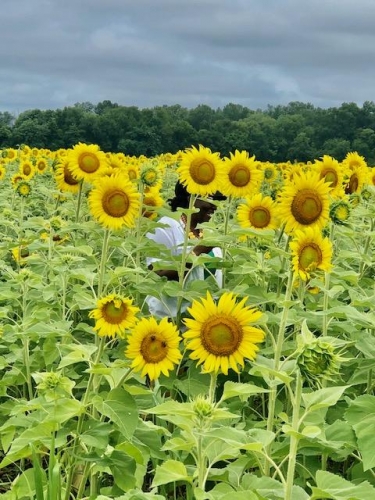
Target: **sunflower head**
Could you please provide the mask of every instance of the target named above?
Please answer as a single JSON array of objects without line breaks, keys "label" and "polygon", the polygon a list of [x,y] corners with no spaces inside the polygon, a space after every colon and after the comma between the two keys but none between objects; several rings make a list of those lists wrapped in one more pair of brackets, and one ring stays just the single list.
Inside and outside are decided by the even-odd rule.
[{"label": "sunflower head", "polygon": [[133,305],[133,301],[129,298],[124,297],[116,294],[111,294],[98,301],[96,309],[92,310],[89,315],[90,317],[95,319],[95,324],[94,329],[100,337],[108,336],[113,338],[117,336],[121,338],[125,338],[125,331],[133,326],[137,320],[136,314],[138,313],[139,308]]},{"label": "sunflower head", "polygon": [[239,366],[244,367],[244,358],[254,360],[259,349],[257,345],[264,341],[264,333],[261,329],[253,327],[252,323],[258,320],[263,314],[245,305],[247,297],[238,302],[235,296],[231,293],[224,293],[216,304],[208,291],[207,296],[199,301],[195,300],[188,310],[192,318],[186,318],[185,323],[187,330],[183,335],[186,341],[186,346],[190,352],[190,358],[198,361],[198,365],[203,364],[204,372],[222,372],[227,375],[229,367],[239,373]]},{"label": "sunflower head", "polygon": [[95,177],[108,165],[105,153],[101,151],[98,145],[92,144],[77,143],[69,153],[68,156],[69,167],[73,176],[79,180],[85,180],[90,182]]},{"label": "sunflower head", "polygon": [[160,174],[160,170],[159,172],[158,166],[153,163],[144,163],[140,169],[140,179],[142,183],[146,186],[150,187],[154,187],[158,184],[159,184],[161,179]]},{"label": "sunflower head", "polygon": [[128,337],[128,346],[125,353],[126,357],[132,360],[132,368],[136,371],[141,371],[142,376],[147,376],[152,380],[158,379],[162,372],[166,377],[178,362],[183,358],[179,348],[180,338],[176,326],[169,322],[167,318],[162,318],[159,323],[153,316],[149,318],[142,318],[132,330]]},{"label": "sunflower head", "polygon": [[293,240],[290,243],[290,247],[292,254],[292,264],[295,275],[306,281],[310,279],[312,273],[314,273],[317,269],[329,272],[331,268],[332,250],[332,244],[329,238],[324,237],[319,229],[310,227],[302,231],[299,230],[295,232]]},{"label": "sunflower head", "polygon": [[276,206],[271,197],[263,195],[259,193],[252,197],[247,199],[245,203],[239,205],[237,209],[237,218],[241,227],[246,228],[251,228],[260,230],[271,229],[275,229],[278,225],[278,221],[276,217]]},{"label": "sunflower head", "polygon": [[100,183],[96,184],[89,194],[89,205],[92,215],[97,219],[99,223],[107,228],[116,230],[120,229],[124,226],[129,227],[133,227],[135,223],[135,219],[139,212],[140,200],[140,195],[133,184],[128,180],[116,174],[115,176],[103,177]]},{"label": "sunflower head", "polygon": [[16,184],[15,189],[18,195],[25,198],[29,196],[31,192],[31,187],[29,182],[25,180],[22,180]]},{"label": "sunflower head", "polygon": [[198,149],[194,146],[188,149],[183,153],[180,165],[177,169],[180,181],[187,189],[190,194],[196,194],[202,196],[206,196],[215,193],[218,189],[218,185],[220,185],[223,177],[223,165],[218,153],[213,153],[209,148],[199,145]]},{"label": "sunflower head", "polygon": [[232,196],[238,198],[255,195],[258,191],[262,176],[262,175],[258,167],[259,163],[255,160],[255,156],[249,157],[249,153],[246,151],[241,151],[236,150],[234,154],[230,152],[230,157],[224,159],[224,176],[223,181],[220,187],[221,192],[227,196]]},{"label": "sunflower head", "polygon": [[349,202],[343,200],[338,200],[331,203],[330,208],[330,212],[329,210],[330,217],[334,224],[341,225],[347,225],[349,220],[352,208]]}]

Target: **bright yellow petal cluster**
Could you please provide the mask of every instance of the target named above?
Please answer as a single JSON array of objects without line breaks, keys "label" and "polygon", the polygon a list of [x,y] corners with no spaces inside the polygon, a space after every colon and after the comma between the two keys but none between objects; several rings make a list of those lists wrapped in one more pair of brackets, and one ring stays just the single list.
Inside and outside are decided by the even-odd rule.
[{"label": "bright yellow petal cluster", "polygon": [[321,232],[318,228],[310,227],[305,228],[307,229],[295,231],[293,239],[290,243],[290,247],[292,254],[292,262],[294,273],[305,281],[309,280],[313,272],[317,269],[325,271],[330,271],[331,267],[332,251],[332,244],[329,238],[322,236]]},{"label": "bright yellow petal cluster", "polygon": [[188,311],[192,317],[184,320],[187,330],[183,335],[187,349],[191,351],[190,358],[198,361],[198,365],[203,364],[204,372],[222,372],[227,375],[229,367],[238,373],[239,367],[244,368],[244,358],[254,360],[259,349],[256,344],[263,342],[265,336],[263,331],[251,325],[261,317],[262,313],[246,306],[246,297],[237,303],[236,298],[232,293],[224,293],[216,304],[208,291],[206,298],[194,301]]},{"label": "bright yellow petal cluster", "polygon": [[103,168],[108,165],[107,159],[105,153],[101,151],[98,145],[79,143],[69,151],[68,155],[69,167],[73,176],[80,180],[91,182],[92,178],[97,176]]},{"label": "bright yellow petal cluster", "polygon": [[187,189],[190,194],[194,194],[202,196],[207,196],[216,192],[222,184],[223,178],[223,164],[218,153],[213,153],[209,148],[199,145],[198,149],[194,146],[186,150],[182,155],[180,166],[177,169],[180,181]]},{"label": "bright yellow petal cluster", "polygon": [[224,178],[219,190],[225,195],[240,198],[245,197],[249,197],[259,192],[260,184],[262,180],[262,173],[259,168],[259,162],[255,161],[255,156],[249,157],[249,153],[246,151],[241,151],[236,150],[234,154],[230,152],[230,157],[224,158]]},{"label": "bright yellow petal cluster", "polygon": [[125,338],[125,330],[135,326],[137,319],[136,315],[140,309],[133,305],[133,301],[129,298],[123,297],[115,294],[111,294],[99,300],[98,300],[96,309],[92,310],[89,315],[91,318],[95,319],[95,323],[94,330],[102,337],[106,336],[115,338],[117,336],[121,338]]},{"label": "bright yellow petal cluster", "polygon": [[140,195],[133,183],[119,174],[114,176],[106,176],[101,179],[100,183],[96,183],[89,195],[89,205],[92,216],[97,219],[99,223],[107,228],[116,230],[120,229],[124,226],[129,227],[134,227],[136,217],[138,216],[140,207]]},{"label": "bright yellow petal cluster", "polygon": [[159,323],[153,316],[149,318],[142,318],[133,329],[128,338],[128,346],[125,353],[126,357],[132,360],[132,367],[136,371],[141,371],[142,376],[147,376],[152,380],[158,379],[162,372],[165,376],[169,376],[169,371],[173,370],[175,365],[183,358],[179,348],[180,340],[176,326],[169,322],[167,318],[162,318]]},{"label": "bright yellow petal cluster", "polygon": [[278,227],[278,220],[276,214],[276,205],[270,196],[263,196],[260,192],[253,197],[247,199],[245,203],[239,205],[237,209],[237,219],[241,227],[246,228],[250,228],[263,230],[268,229],[274,229]]},{"label": "bright yellow petal cluster", "polygon": [[301,172],[300,175],[294,176],[293,181],[285,184],[284,189],[279,193],[278,200],[278,214],[281,223],[285,223],[285,229],[286,233],[290,233],[297,229],[303,229],[309,226],[313,226],[321,229],[326,225],[329,218],[329,197],[330,185],[320,178],[318,172]]}]

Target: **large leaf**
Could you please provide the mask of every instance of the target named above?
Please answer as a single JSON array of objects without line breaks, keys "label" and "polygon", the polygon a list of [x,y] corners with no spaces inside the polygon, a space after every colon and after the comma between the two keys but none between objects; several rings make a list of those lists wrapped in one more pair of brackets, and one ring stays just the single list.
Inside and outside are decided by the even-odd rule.
[{"label": "large leaf", "polygon": [[106,400],[104,400],[99,396],[93,397],[93,404],[97,411],[108,418],[115,423],[125,438],[130,439],[134,433],[138,423],[138,413],[135,401],[133,397],[128,392],[121,388],[117,388],[109,392]]},{"label": "large leaf", "polygon": [[340,386],[336,387],[326,388],[315,391],[311,393],[306,393],[302,394],[302,398],[305,404],[306,409],[311,412],[317,410],[321,408],[326,408],[335,405],[342,395],[348,386]]},{"label": "large leaf", "polygon": [[183,481],[191,483],[192,479],[188,474],[186,468],[184,464],[178,461],[174,460],[168,460],[161,465],[157,467],[152,485],[154,487],[178,481]]},{"label": "large leaf", "polygon": [[221,399],[224,400],[239,396],[241,400],[245,400],[249,397],[253,395],[257,395],[257,394],[269,392],[269,390],[261,387],[256,386],[252,384],[244,383],[238,383],[230,381],[226,381],[224,385],[224,390]]},{"label": "large leaf", "polygon": [[375,396],[369,395],[362,395],[352,401],[345,415],[346,419],[352,426],[356,436],[359,450],[362,456],[363,462],[363,468],[365,471],[375,467],[375,456],[374,452],[375,446],[375,435],[374,431],[375,423]]},{"label": "large leaf", "polygon": [[359,484],[354,484],[338,476],[326,471],[318,471],[316,475],[316,481],[317,487],[312,487],[312,493],[311,500],[331,499],[334,500],[371,500],[375,498],[375,489],[369,482],[365,481]]}]

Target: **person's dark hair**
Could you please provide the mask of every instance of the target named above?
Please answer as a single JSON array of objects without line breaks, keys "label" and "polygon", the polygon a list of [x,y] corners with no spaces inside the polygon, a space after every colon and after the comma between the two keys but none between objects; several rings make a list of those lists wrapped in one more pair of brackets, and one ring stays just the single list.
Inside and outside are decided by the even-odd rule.
[{"label": "person's dark hair", "polygon": [[168,200],[168,202],[171,206],[171,210],[174,212],[179,208],[187,208],[189,207],[189,203],[190,195],[184,185],[178,181],[177,182],[175,186],[175,197]]},{"label": "person's dark hair", "polygon": [[[187,190],[185,186],[178,180],[175,186],[175,197],[168,200],[172,211],[176,211],[178,207],[179,208],[188,208],[189,206],[190,194]],[[218,201],[220,200],[224,200],[227,198],[223,194],[218,191],[215,193],[207,197],[208,200],[214,200]]]}]

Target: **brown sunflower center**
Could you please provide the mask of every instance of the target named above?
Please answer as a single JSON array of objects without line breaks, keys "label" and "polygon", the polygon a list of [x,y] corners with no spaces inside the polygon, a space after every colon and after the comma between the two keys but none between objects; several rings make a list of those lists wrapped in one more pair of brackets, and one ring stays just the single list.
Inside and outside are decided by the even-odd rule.
[{"label": "brown sunflower center", "polygon": [[206,159],[196,159],[191,162],[190,167],[190,174],[194,182],[201,185],[207,185],[215,179],[215,167],[212,162]]},{"label": "brown sunflower center", "polygon": [[102,313],[103,317],[107,323],[114,324],[120,324],[127,317],[128,311],[126,304],[122,303],[121,302],[120,307],[116,307],[115,301],[111,301],[106,303],[102,309]]},{"label": "brown sunflower center", "polygon": [[355,173],[351,175],[349,182],[345,191],[347,195],[348,194],[351,194],[357,192],[359,184],[359,180],[357,174]]},{"label": "brown sunflower center", "polygon": [[29,175],[31,172],[31,166],[27,164],[26,163],[23,167],[23,171],[24,175]]},{"label": "brown sunflower center", "polygon": [[254,207],[249,214],[249,220],[252,226],[256,228],[263,228],[269,225],[271,218],[270,212],[264,207]]},{"label": "brown sunflower center", "polygon": [[129,209],[129,199],[125,192],[118,189],[113,189],[104,194],[102,201],[102,207],[106,214],[112,217],[122,217],[126,215]]},{"label": "brown sunflower center", "polygon": [[322,252],[320,248],[317,244],[311,242],[307,245],[300,251],[299,260],[299,264],[300,268],[304,270],[315,269],[322,261]]},{"label": "brown sunflower center", "polygon": [[338,178],[337,174],[334,170],[328,169],[324,170],[323,171],[321,177],[324,178],[325,182],[330,183],[331,187],[336,187],[336,186],[338,182]]},{"label": "brown sunflower center", "polygon": [[243,165],[236,165],[231,168],[231,169],[229,173],[229,179],[232,185],[239,188],[246,186],[250,181],[251,177],[249,169],[247,168]]},{"label": "brown sunflower center", "polygon": [[142,341],[140,349],[141,354],[146,363],[158,363],[164,360],[167,356],[168,352],[168,348],[167,344],[162,336],[156,333],[146,336]]},{"label": "brown sunflower center", "polygon": [[66,184],[71,185],[75,185],[79,183],[79,181],[74,178],[71,172],[67,166],[65,166],[64,169],[64,180]]},{"label": "brown sunflower center", "polygon": [[216,356],[228,356],[234,353],[240,345],[243,337],[243,332],[241,327],[236,318],[221,314],[208,319],[202,326],[201,339],[202,344],[206,351]]},{"label": "brown sunflower center", "polygon": [[99,169],[100,165],[100,161],[99,160],[95,154],[89,152],[85,152],[80,155],[78,163],[81,170],[86,173],[91,174],[95,172]]},{"label": "brown sunflower center", "polygon": [[291,209],[292,214],[296,220],[298,222],[303,225],[308,225],[314,223],[320,216],[322,212],[323,208],[322,200],[318,193],[311,189],[305,189],[301,190],[297,192],[292,202]]}]

